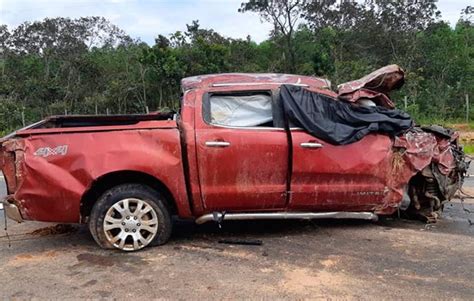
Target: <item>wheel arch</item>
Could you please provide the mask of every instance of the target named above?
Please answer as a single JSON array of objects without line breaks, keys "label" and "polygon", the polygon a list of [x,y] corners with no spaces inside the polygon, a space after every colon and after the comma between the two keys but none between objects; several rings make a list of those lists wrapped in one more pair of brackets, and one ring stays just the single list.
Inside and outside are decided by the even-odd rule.
[{"label": "wheel arch", "polygon": [[170,211],[170,214],[174,215],[178,213],[176,202],[171,192],[165,184],[155,177],[147,173],[141,171],[127,170],[121,170],[108,173],[101,176],[94,180],[90,186],[82,196],[80,204],[80,218],[81,222],[86,222],[87,218],[90,214],[95,203],[102,194],[109,189],[115,186],[127,183],[131,183],[142,184],[158,191],[164,196],[166,204]]}]

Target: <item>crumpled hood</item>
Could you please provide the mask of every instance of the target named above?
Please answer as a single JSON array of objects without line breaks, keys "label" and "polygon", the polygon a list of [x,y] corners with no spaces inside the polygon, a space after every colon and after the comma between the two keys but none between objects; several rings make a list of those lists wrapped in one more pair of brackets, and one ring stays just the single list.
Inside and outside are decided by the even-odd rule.
[{"label": "crumpled hood", "polygon": [[428,127],[416,127],[409,131],[395,138],[393,147],[405,149],[403,153],[405,160],[414,172],[419,172],[432,163],[437,164],[440,172],[444,175],[448,176],[451,172],[455,170],[457,166],[454,152],[459,150],[457,144],[458,133],[444,128],[444,134],[432,129],[439,129],[442,127],[436,126]]},{"label": "crumpled hood", "polygon": [[404,71],[397,65],[388,65],[373,72],[359,79],[341,84],[338,87],[338,98],[350,102],[354,103],[363,98],[372,100],[376,104],[391,109],[396,107],[388,95],[390,91],[401,88],[404,83]]}]

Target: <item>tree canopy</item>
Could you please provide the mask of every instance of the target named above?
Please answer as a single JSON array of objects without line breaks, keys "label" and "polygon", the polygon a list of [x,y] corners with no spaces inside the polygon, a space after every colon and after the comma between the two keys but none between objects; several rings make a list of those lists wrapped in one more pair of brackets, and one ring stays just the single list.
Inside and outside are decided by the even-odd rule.
[{"label": "tree canopy", "polygon": [[319,1],[293,0],[250,0],[242,3],[235,13],[257,12],[263,21],[274,25],[268,39],[258,44],[250,38],[236,39],[223,36],[215,29],[202,28],[197,20],[190,22],[184,32],[178,31],[167,36],[157,35],[153,46],[129,37],[125,32],[102,17],[66,18],[50,18],[34,22],[25,22],[14,28],[0,24],[0,131],[8,131],[53,114],[136,113],[167,108],[177,109],[180,93],[179,82],[182,77],[203,74],[225,72],[281,72],[327,77],[335,84],[354,79],[387,64],[397,64],[406,70],[407,85],[393,96],[402,106],[401,98],[408,97],[408,112],[420,119],[459,119],[465,115],[464,100],[466,93],[474,98],[474,9],[468,6],[461,12],[459,22],[453,27],[441,20],[435,0],[410,1],[384,0],[348,1],[325,0]]}]

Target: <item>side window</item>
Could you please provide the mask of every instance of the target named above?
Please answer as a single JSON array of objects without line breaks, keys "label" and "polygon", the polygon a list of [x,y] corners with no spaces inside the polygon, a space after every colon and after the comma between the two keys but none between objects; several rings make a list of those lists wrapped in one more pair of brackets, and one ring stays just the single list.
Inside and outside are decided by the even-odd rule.
[{"label": "side window", "polygon": [[261,92],[256,92],[249,94],[211,94],[208,99],[207,108],[206,121],[212,124],[228,126],[253,127],[259,126],[266,127],[273,127],[272,98],[271,93]]}]

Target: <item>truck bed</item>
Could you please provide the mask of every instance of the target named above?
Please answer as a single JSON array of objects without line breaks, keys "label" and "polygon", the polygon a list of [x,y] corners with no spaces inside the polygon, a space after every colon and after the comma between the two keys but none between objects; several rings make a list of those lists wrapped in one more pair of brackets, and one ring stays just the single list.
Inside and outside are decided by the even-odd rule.
[{"label": "truck bed", "polygon": [[156,113],[144,114],[110,115],[86,115],[52,116],[14,132],[2,138],[0,142],[17,136],[21,137],[38,134],[60,133],[89,132],[135,129],[166,128],[174,128],[177,126],[174,118],[174,113],[168,112],[154,112]]},{"label": "truck bed", "polygon": [[30,128],[30,129],[53,128],[85,127],[103,126],[126,125],[131,125],[136,124],[142,121],[161,120],[169,120],[173,118],[173,113],[154,113],[150,114],[137,114],[115,115],[81,115],[59,116],[53,116],[46,119]]}]

